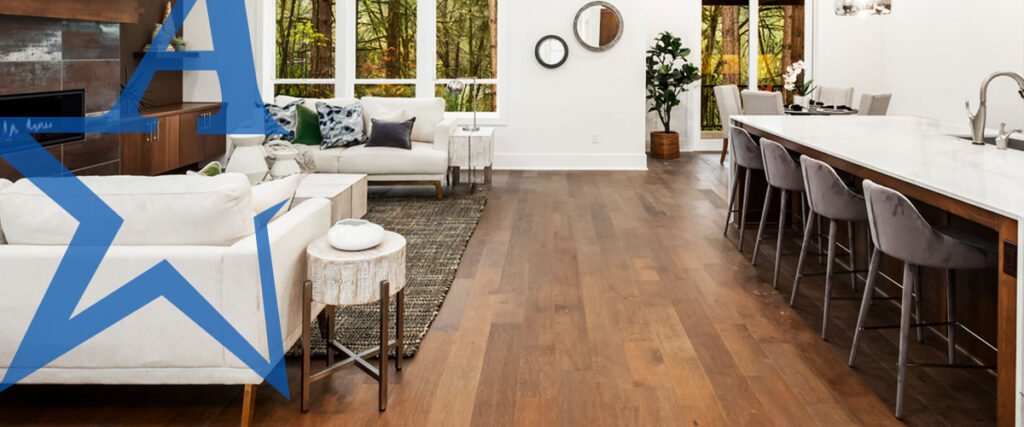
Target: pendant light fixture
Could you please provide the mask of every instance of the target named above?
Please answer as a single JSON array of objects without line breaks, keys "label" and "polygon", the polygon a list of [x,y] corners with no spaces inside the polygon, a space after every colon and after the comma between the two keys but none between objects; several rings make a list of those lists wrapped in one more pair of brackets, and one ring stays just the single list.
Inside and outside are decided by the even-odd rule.
[{"label": "pendant light fixture", "polygon": [[835,0],[834,4],[836,16],[855,16],[878,15],[887,15],[891,13],[891,7],[892,0]]}]

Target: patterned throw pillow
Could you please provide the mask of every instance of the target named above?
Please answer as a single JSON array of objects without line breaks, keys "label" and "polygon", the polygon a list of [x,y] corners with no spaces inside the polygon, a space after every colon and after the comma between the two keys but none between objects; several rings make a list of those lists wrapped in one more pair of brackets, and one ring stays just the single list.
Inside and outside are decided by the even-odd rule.
[{"label": "patterned throw pillow", "polygon": [[[270,116],[274,121],[289,133],[282,135],[274,134],[267,135],[264,143],[276,140],[281,140],[290,142],[295,139],[295,132],[297,124],[297,106],[303,103],[304,99],[300,99],[281,107],[274,104],[266,104],[265,106]],[[267,123],[267,129],[272,128],[272,123]]]},{"label": "patterned throw pillow", "polygon": [[366,136],[362,114],[362,108],[358,103],[342,107],[336,106],[321,102],[316,103],[322,137],[321,150],[336,147],[348,147],[361,144],[366,141]]}]

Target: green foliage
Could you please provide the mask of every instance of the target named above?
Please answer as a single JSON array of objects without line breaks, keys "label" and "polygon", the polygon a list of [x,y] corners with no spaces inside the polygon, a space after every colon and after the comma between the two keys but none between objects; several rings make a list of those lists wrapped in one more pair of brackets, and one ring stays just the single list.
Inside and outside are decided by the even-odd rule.
[{"label": "green foliage", "polygon": [[692,51],[688,48],[682,47],[682,40],[668,32],[663,32],[655,40],[655,45],[647,51],[646,63],[647,67],[646,77],[647,99],[652,102],[649,112],[657,112],[666,132],[670,132],[671,110],[681,104],[681,94],[687,91],[687,86],[694,82],[699,80],[699,69],[688,62],[686,58]]}]

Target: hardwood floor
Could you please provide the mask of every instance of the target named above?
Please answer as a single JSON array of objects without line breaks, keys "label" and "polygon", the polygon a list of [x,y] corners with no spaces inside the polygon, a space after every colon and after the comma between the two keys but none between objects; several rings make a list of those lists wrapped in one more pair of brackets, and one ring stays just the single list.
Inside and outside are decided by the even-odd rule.
[{"label": "hardwood floor", "polygon": [[[448,298],[416,357],[408,361],[401,373],[393,373],[389,410],[378,413],[376,383],[354,368],[312,385],[312,408],[306,415],[299,412],[298,360],[288,360],[293,400],[288,401],[268,386],[259,387],[254,415],[258,425],[520,425],[533,427],[552,425],[899,425],[891,413],[895,400],[897,351],[895,331],[866,333],[856,369],[845,366],[858,302],[834,301],[829,343],[819,338],[823,279],[805,278],[795,310],[787,305],[795,258],[784,259],[779,292],[770,287],[774,243],[765,244],[759,268],[749,266],[750,244],[739,254],[732,229],[728,240],[722,236],[726,203],[726,166],[718,165],[718,154],[686,155],[675,161],[650,161],[650,172],[496,172],[488,206],[467,250]],[[16,386],[0,394],[0,424],[146,424],[229,425],[239,423],[243,387],[152,387]],[[995,421],[995,378],[990,372],[911,368],[908,375],[906,422],[912,425],[987,425]],[[933,334],[923,344],[911,343],[912,360],[941,362],[946,349]],[[899,313],[893,304],[878,302],[871,318],[892,323]],[[851,294],[845,275],[837,278],[836,288]],[[797,250],[795,239],[786,243],[789,253]]]}]

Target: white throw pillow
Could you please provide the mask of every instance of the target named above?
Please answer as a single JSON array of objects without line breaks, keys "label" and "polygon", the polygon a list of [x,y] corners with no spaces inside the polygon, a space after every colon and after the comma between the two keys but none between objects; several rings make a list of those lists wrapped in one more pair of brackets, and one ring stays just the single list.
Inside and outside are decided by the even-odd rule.
[{"label": "white throw pillow", "polygon": [[403,121],[415,117],[416,121],[412,133],[412,141],[433,143],[437,126],[444,118],[445,110],[445,103],[443,98],[412,98],[364,97],[359,101],[364,110],[364,119],[368,124],[372,118],[381,119],[377,113],[386,113],[403,109],[407,112]]},{"label": "white throw pillow", "polygon": [[252,193],[254,212],[257,215],[283,201],[287,201],[275,214],[271,220],[272,221],[285,213],[290,209],[293,197],[301,179],[301,175],[292,175],[281,179],[262,183],[252,187]]},{"label": "white throw pillow", "polygon": [[[0,179],[0,193],[7,187],[11,186],[13,184],[10,180],[4,179]],[[2,224],[0,224],[0,244],[6,244],[6,242],[2,227]]]},{"label": "white throw pillow", "polygon": [[[401,109],[394,111],[381,110],[379,109],[372,115],[371,119],[375,119],[379,121],[404,122],[412,118],[410,117],[405,109]],[[364,119],[368,124],[366,128],[366,134],[368,138],[372,133],[372,120],[366,119],[366,115],[364,111]]]}]

